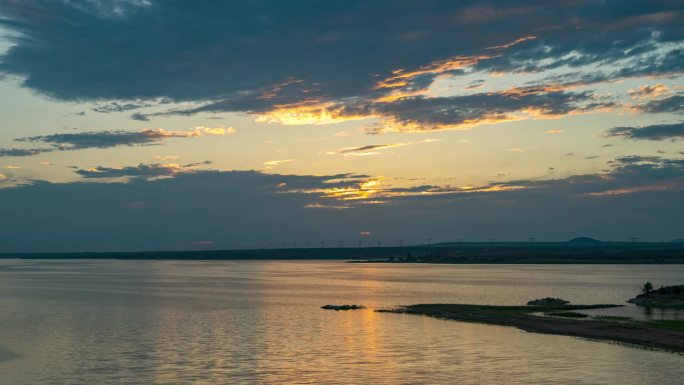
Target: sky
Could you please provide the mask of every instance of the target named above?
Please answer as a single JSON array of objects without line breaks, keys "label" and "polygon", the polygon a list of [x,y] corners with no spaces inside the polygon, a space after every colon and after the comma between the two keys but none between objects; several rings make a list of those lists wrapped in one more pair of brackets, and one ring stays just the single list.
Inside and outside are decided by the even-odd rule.
[{"label": "sky", "polygon": [[615,241],[629,240],[668,241],[684,238],[684,7],[683,1],[381,1],[330,0],[209,2],[133,0],[0,0],[0,252],[178,250],[269,247],[415,244],[458,240],[563,241],[580,235]]}]

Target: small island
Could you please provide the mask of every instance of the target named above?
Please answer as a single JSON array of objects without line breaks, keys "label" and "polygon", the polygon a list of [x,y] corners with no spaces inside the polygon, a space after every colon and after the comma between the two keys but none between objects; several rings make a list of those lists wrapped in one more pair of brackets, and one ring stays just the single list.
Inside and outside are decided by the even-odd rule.
[{"label": "small island", "polygon": [[684,285],[662,287],[656,290],[653,289],[653,285],[649,282],[646,282],[642,287],[642,293],[627,301],[627,302],[646,307],[661,308],[667,308],[684,309]]},{"label": "small island", "polygon": [[527,305],[534,306],[561,306],[567,304],[571,302],[558,298],[546,297],[544,298],[532,300],[527,302]]},{"label": "small island", "polygon": [[420,315],[449,320],[515,327],[530,332],[571,336],[612,341],[677,352],[684,352],[684,321],[675,320],[640,322],[624,317],[597,316],[593,317],[577,311],[592,309],[624,306],[607,304],[591,305],[543,304],[548,298],[540,300],[542,305],[512,306],[499,306],[464,304],[421,304],[389,309],[377,310],[383,312]]}]

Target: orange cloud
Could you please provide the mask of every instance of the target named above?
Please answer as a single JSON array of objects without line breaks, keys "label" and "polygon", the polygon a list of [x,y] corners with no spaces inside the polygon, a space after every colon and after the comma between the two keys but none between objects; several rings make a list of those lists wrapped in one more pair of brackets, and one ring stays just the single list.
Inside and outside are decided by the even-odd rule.
[{"label": "orange cloud", "polygon": [[532,35],[527,35],[505,44],[496,46],[488,47],[485,49],[492,50],[499,50],[508,48],[523,42],[525,41],[532,40],[536,39],[536,36]]},{"label": "orange cloud", "polygon": [[485,55],[478,55],[476,56],[456,56],[443,60],[437,61],[413,71],[407,71],[404,69],[399,69],[392,72],[393,76],[387,78],[375,85],[375,89],[398,88],[407,86],[410,79],[420,75],[431,74],[440,74],[459,69],[473,66],[482,60],[490,59],[497,56]]},{"label": "orange cloud", "polygon": [[489,124],[495,124],[523,120],[526,118],[510,114],[499,114],[484,116],[474,119],[466,119],[459,123],[455,124],[428,123],[406,122],[401,122],[391,117],[385,117],[379,122],[367,128],[370,133],[390,133],[394,132],[411,133],[417,133],[429,131],[454,130],[463,131],[469,130],[477,126]]},{"label": "orange cloud", "polygon": [[316,100],[310,100],[305,102],[283,105],[277,105],[275,109],[258,115],[256,122],[277,123],[287,125],[318,125],[333,124],[347,121],[365,119],[374,116],[362,115],[354,115],[342,114],[343,107],[330,102],[323,102]]},{"label": "orange cloud", "polygon": [[671,90],[665,85],[661,83],[652,86],[646,85],[640,86],[638,90],[628,90],[628,93],[631,99],[652,99],[664,95],[671,93]]}]

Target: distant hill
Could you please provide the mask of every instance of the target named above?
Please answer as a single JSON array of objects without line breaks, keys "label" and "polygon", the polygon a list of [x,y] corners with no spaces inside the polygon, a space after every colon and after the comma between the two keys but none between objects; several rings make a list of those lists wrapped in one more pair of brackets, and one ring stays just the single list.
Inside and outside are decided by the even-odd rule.
[{"label": "distant hill", "polygon": [[593,238],[587,237],[577,237],[568,241],[567,243],[572,244],[601,244],[605,242]]}]

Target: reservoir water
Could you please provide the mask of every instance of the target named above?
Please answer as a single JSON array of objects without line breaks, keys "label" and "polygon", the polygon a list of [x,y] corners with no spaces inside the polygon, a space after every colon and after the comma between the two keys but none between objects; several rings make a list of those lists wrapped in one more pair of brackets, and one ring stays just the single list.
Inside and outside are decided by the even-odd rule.
[{"label": "reservoir water", "polygon": [[[256,383],[395,384],[681,384],[684,377],[684,355],[569,337],[528,333],[514,328],[445,321],[424,317],[373,312],[372,308],[421,303],[523,304],[533,298],[555,296],[577,303],[622,303],[636,293],[640,284],[648,280],[659,286],[684,282],[684,266],[660,265],[472,265],[358,264],[337,261],[130,261],[102,260],[55,261],[0,260],[0,384],[247,384]],[[343,312],[320,310],[322,304],[364,304],[371,309]],[[634,306],[622,311],[644,318],[665,316],[681,318],[681,314],[643,314]]]}]

